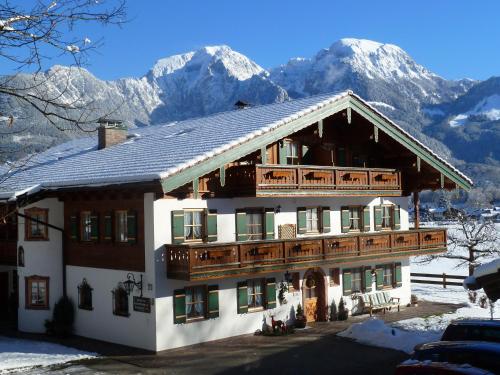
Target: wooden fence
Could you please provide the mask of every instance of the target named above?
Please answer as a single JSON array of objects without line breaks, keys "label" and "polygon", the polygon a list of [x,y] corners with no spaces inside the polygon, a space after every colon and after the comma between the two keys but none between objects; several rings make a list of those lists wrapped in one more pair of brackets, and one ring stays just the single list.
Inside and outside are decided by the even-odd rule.
[{"label": "wooden fence", "polygon": [[[444,273],[440,274],[418,273],[411,273],[411,278],[412,276],[411,282],[414,283],[426,284],[441,285],[445,288],[448,286],[462,286],[463,282],[466,278],[466,276],[456,275],[451,275]],[[450,280],[460,280],[462,281],[449,281]],[[414,277],[418,278],[420,279],[414,279]]]}]

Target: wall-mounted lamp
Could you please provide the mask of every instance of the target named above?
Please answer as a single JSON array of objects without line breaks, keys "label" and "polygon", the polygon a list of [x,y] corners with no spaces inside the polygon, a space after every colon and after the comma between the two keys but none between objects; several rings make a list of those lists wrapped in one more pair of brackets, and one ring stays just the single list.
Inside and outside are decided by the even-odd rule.
[{"label": "wall-mounted lamp", "polygon": [[142,298],[143,294],[143,276],[141,273],[140,277],[140,281],[138,282],[136,281],[134,276],[132,273],[128,273],[127,276],[127,280],[123,282],[124,287],[128,295],[130,295],[133,291],[134,287],[136,287],[139,291],[140,289],[140,295]]}]

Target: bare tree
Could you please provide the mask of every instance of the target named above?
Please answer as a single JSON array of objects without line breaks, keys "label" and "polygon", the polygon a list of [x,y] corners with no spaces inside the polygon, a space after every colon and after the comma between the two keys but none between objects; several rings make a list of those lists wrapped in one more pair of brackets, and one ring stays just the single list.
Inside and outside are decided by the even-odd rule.
[{"label": "bare tree", "polygon": [[475,268],[488,258],[495,256],[500,257],[500,250],[498,242],[500,239],[494,223],[488,220],[479,220],[472,216],[460,211],[453,213],[457,224],[456,228],[448,231],[448,251],[443,254],[428,255],[419,262],[424,263],[428,263],[436,259],[443,258],[457,260],[457,267],[467,265],[469,270],[469,275],[473,274]]},{"label": "bare tree", "polygon": [[[80,97],[67,98],[65,88],[55,93],[49,92],[46,88],[47,83],[54,79],[64,79],[66,89],[70,83],[71,73],[63,77],[41,71],[51,64],[53,58],[63,59],[70,58],[70,66],[77,69],[86,64],[88,53],[102,45],[102,40],[92,41],[86,36],[79,34],[79,26],[90,23],[106,25],[121,25],[125,20],[125,0],[57,0],[51,1],[35,0],[30,8],[3,0],[0,4],[0,60],[13,67],[13,74],[0,76],[0,95],[17,101],[21,105],[28,106],[43,115],[48,122],[61,131],[76,128],[86,131],[82,125],[95,122],[95,109],[91,99]],[[16,113],[0,113],[0,124],[3,123],[10,128],[16,119]],[[31,73],[28,80],[24,73]]]}]

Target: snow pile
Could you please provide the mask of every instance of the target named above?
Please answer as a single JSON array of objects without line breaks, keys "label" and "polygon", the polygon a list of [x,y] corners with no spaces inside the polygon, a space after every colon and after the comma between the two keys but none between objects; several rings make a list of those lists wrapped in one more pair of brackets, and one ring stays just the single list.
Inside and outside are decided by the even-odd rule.
[{"label": "snow pile", "polygon": [[36,366],[46,366],[63,363],[71,361],[92,358],[97,356],[97,354],[78,350],[61,345],[39,341],[26,340],[9,338],[0,336],[0,373],[4,373],[8,370],[23,368],[28,368]]},{"label": "snow pile", "polygon": [[417,344],[439,340],[441,333],[440,331],[421,331],[417,333],[393,327],[376,318],[371,318],[363,322],[354,324],[344,331],[337,334],[339,336],[353,339],[361,343],[376,346],[389,348],[403,351],[407,353],[411,353]]}]

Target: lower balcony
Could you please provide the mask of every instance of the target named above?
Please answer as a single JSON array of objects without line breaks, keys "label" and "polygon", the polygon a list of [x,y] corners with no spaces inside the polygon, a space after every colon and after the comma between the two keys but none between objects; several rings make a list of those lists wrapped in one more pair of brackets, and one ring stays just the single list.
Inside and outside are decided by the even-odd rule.
[{"label": "lower balcony", "polygon": [[312,267],[364,260],[374,260],[386,258],[442,252],[446,250],[447,234],[445,229],[432,228],[415,230],[314,237],[278,240],[225,243],[166,245],[166,257],[167,277],[171,279],[188,280],[205,280],[215,278],[228,278],[244,274],[251,274],[290,270],[305,269]]}]

